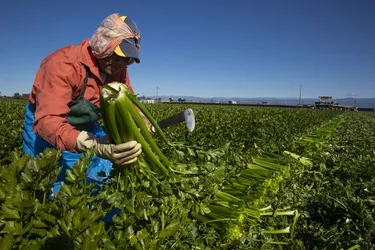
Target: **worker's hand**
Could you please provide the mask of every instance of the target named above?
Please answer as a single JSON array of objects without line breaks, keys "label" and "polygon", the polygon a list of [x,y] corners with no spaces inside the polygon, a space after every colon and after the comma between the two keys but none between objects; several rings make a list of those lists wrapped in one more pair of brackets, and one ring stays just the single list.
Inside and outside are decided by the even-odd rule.
[{"label": "worker's hand", "polygon": [[79,135],[77,139],[76,148],[78,152],[86,152],[90,147],[95,147],[95,155],[102,158],[109,160],[114,164],[118,166],[124,166],[134,162],[138,159],[137,156],[141,155],[142,150],[141,148],[141,144],[134,141],[129,142],[117,145],[109,143],[109,141],[107,137],[96,139],[94,135],[86,131],[82,131]]}]

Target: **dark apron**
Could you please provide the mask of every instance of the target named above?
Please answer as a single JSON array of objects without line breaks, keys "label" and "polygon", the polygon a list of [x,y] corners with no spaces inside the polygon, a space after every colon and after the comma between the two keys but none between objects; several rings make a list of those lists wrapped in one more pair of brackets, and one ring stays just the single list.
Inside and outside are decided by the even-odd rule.
[{"label": "dark apron", "polygon": [[89,76],[89,70],[87,66],[84,66],[86,71],[86,76],[84,80],[84,85],[81,93],[79,97],[68,105],[70,109],[67,119],[69,123],[74,126],[79,130],[87,130],[95,123],[101,118],[100,108],[83,97],[85,93]]}]

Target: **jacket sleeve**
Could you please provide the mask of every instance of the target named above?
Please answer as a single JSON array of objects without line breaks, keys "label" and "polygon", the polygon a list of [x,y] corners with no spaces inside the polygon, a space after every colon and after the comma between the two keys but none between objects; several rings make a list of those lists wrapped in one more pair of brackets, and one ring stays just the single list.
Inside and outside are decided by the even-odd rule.
[{"label": "jacket sleeve", "polygon": [[80,82],[81,67],[75,65],[63,56],[58,57],[56,56],[43,64],[37,73],[35,86],[36,90],[36,102],[35,121],[33,127],[35,133],[53,145],[55,145],[58,150],[65,151],[76,152],[75,148],[77,138],[80,132],[67,122],[67,116],[70,111],[68,105],[72,100],[72,95],[73,89],[77,88],[76,84]]}]

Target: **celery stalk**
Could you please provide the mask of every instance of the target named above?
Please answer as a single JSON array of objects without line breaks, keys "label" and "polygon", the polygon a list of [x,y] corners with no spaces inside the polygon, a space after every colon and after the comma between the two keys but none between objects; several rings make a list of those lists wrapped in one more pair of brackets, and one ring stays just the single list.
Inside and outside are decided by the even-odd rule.
[{"label": "celery stalk", "polygon": [[142,134],[144,138],[150,146],[151,148],[165,165],[169,167],[172,166],[170,162],[161,151],[157,144],[155,142],[148,130],[142,118],[139,113],[134,107],[132,104],[131,100],[127,97],[123,105],[127,106],[130,114],[140,129]]},{"label": "celery stalk", "polygon": [[136,96],[129,91],[127,89],[127,95],[130,100],[135,104],[146,117],[154,127],[156,131],[161,137],[165,143],[171,146],[174,146],[174,144],[170,143],[165,135],[161,129],[151,115],[144,106],[136,97]]}]

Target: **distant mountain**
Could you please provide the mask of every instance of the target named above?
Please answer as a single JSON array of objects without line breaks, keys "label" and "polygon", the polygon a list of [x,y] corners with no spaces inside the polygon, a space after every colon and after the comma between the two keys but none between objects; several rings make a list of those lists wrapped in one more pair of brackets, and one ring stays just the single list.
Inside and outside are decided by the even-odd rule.
[{"label": "distant mountain", "polygon": [[[264,97],[250,98],[234,97],[230,98],[222,97],[214,97],[208,98],[192,96],[179,96],[158,96],[162,99],[167,99],[171,98],[176,101],[180,98],[184,98],[187,102],[191,101],[198,102],[227,102],[231,100],[235,101],[239,104],[256,104],[264,102],[267,102],[267,104],[280,105],[296,105],[300,102],[298,98],[282,98]],[[361,108],[375,108],[375,98],[341,98],[337,99],[333,99],[333,101],[338,103],[342,105],[353,106],[357,106]],[[313,104],[320,99],[316,98],[302,98],[301,101],[302,104]],[[155,99],[157,96],[148,96],[147,98]]]},{"label": "distant mountain", "polygon": [[338,99],[337,102],[344,105],[355,106],[357,106],[363,108],[375,108],[375,98],[346,98],[344,99]]}]

